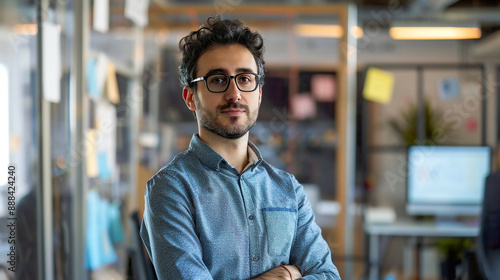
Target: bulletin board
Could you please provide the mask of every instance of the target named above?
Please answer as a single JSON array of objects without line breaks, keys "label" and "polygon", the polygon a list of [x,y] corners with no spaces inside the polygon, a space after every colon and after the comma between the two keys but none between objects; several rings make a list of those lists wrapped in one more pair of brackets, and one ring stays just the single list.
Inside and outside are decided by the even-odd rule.
[{"label": "bulletin board", "polygon": [[[384,104],[368,101],[364,101],[364,114],[363,118],[367,125],[365,145],[369,145],[369,150],[385,150],[402,149],[412,144],[441,145],[486,145],[486,104],[488,97],[485,88],[485,71],[482,65],[472,64],[426,64],[424,65],[377,65],[371,66],[391,73],[394,78],[394,85],[392,97],[388,103]],[[403,140],[391,125],[392,122],[407,130],[412,129],[415,136],[415,143]],[[416,118],[411,123],[407,118]]]}]

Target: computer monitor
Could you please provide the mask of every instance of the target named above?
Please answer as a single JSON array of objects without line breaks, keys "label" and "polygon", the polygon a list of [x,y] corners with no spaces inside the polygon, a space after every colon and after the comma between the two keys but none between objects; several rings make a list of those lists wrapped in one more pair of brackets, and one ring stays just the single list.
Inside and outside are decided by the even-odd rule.
[{"label": "computer monitor", "polygon": [[408,215],[430,215],[442,217],[459,216],[475,216],[480,214],[483,197],[485,180],[491,169],[491,152],[488,146],[412,146],[408,149],[407,160],[408,170],[406,200],[406,209]]}]

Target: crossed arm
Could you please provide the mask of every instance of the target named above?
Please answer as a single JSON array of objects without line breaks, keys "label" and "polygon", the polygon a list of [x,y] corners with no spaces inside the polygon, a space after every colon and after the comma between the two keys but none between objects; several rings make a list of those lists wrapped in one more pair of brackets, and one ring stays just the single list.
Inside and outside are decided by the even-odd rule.
[{"label": "crossed arm", "polygon": [[[291,274],[293,280],[295,280],[301,278],[302,276],[298,268],[292,265],[286,265],[287,270],[280,266],[279,266],[268,271],[262,274],[255,278],[249,279],[252,280],[267,280],[290,279],[290,274]],[[289,275],[288,271],[291,271]]]}]

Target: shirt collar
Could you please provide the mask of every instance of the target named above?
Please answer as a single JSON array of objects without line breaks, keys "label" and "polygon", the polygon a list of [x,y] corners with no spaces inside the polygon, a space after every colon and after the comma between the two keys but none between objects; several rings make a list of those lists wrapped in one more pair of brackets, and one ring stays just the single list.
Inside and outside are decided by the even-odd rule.
[{"label": "shirt collar", "polygon": [[[256,146],[252,143],[249,140],[248,150],[247,148],[248,158],[248,163],[243,170],[244,171],[252,166],[252,165],[257,163],[257,165],[260,158],[260,154]],[[254,150],[255,147],[255,152]],[[257,154],[259,153],[259,155]]]},{"label": "shirt collar", "polygon": [[[194,153],[195,156],[205,165],[214,170],[219,171],[222,163],[224,162],[228,165],[227,161],[207,144],[200,139],[197,133],[192,136],[192,138],[188,150]],[[256,146],[252,142],[248,141],[248,156],[249,164],[245,168],[245,170],[251,167],[253,168],[262,162],[262,157],[260,152]]]}]

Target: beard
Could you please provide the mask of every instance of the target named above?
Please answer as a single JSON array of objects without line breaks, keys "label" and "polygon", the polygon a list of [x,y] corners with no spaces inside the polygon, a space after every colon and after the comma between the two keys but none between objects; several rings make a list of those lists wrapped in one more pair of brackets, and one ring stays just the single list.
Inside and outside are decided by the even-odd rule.
[{"label": "beard", "polygon": [[[204,128],[213,133],[228,139],[237,139],[245,135],[255,124],[257,119],[258,113],[258,109],[254,111],[250,111],[248,106],[238,103],[231,103],[224,105],[219,105],[216,109],[215,114],[206,109],[197,102],[196,101],[196,105],[198,109],[197,113],[198,119],[200,123]],[[229,109],[232,108],[232,109],[239,108],[245,110],[244,115],[248,116],[245,122],[241,124],[238,123],[238,119],[244,116],[233,117],[229,117],[230,124],[226,125],[222,124],[219,119],[222,110]]]}]

